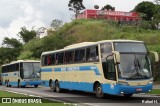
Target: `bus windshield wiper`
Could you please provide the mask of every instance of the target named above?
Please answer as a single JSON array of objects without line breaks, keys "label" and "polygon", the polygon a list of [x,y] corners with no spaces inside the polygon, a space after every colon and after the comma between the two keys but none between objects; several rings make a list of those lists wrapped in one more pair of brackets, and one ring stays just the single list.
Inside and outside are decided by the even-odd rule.
[{"label": "bus windshield wiper", "polygon": [[134,63],[135,69],[133,69],[137,72],[133,75],[129,77],[132,78],[137,76],[139,79],[140,77],[143,78],[149,78],[145,75],[143,75],[138,71],[144,68],[141,67],[141,66],[139,61],[136,57],[135,55]]}]

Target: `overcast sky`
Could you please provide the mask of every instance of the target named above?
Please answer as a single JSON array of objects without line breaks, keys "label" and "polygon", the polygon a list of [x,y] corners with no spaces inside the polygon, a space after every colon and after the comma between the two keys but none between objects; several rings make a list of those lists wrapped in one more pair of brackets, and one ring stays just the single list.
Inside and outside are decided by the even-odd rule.
[{"label": "overcast sky", "polygon": [[[41,27],[49,27],[52,20],[55,19],[59,19],[64,21],[62,22],[70,22],[72,12],[69,12],[68,5],[69,0],[0,0],[0,44],[1,44],[4,37],[6,36],[10,38],[15,37],[13,38],[18,38],[17,35],[20,30],[21,27],[26,26],[27,29],[32,29],[33,26],[35,29]],[[154,1],[152,0],[83,0],[84,2],[83,1],[84,6],[88,9],[93,9],[94,7],[94,5],[99,5],[101,9],[101,7],[107,4],[109,4],[115,7],[116,11],[126,11],[126,12],[131,10],[135,7],[134,6],[143,1]]]}]

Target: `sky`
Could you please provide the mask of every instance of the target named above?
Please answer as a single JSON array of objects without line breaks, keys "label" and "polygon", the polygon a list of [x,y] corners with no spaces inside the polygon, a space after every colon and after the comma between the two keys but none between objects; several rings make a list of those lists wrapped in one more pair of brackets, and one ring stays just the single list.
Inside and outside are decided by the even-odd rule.
[{"label": "sky", "polygon": [[[69,0],[0,0],[0,44],[1,44],[4,37],[14,38],[18,39],[20,38],[16,35],[20,32],[20,28],[24,26],[28,29],[31,30],[32,28],[36,29],[42,27],[44,27],[49,28],[50,26],[51,21],[54,19],[59,19],[63,21],[64,22],[70,22],[72,17],[73,13],[69,11],[68,6],[68,4]],[[101,9],[104,5],[109,4],[113,6],[113,8],[114,6],[116,11],[125,11],[127,12],[131,10],[139,3],[143,1],[154,1],[152,0],[83,0],[83,3],[87,10],[88,9],[94,9],[94,5],[99,5],[99,6]]]}]

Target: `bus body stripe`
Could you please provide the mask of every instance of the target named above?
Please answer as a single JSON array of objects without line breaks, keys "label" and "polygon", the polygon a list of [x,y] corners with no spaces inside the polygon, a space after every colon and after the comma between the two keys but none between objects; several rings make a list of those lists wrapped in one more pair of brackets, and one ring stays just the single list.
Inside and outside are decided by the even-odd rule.
[{"label": "bus body stripe", "polygon": [[[75,68],[73,67],[68,67],[54,68],[55,73],[56,72],[60,72],[71,71],[88,71],[93,70],[94,71],[96,75],[101,75],[97,67],[98,66],[80,66],[78,67],[74,66],[78,69],[74,69]],[[41,72],[52,72],[52,68],[43,68],[42,67]],[[73,68],[73,69],[69,69],[72,68]]]}]

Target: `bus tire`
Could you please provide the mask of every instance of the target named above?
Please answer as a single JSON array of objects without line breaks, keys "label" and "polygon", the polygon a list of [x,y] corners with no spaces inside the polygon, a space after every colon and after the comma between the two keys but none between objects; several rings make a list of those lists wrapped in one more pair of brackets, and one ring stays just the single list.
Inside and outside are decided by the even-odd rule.
[{"label": "bus tire", "polygon": [[130,97],[134,94],[122,94],[126,97]]},{"label": "bus tire", "polygon": [[34,85],[35,88],[39,87],[37,86],[39,85]]},{"label": "bus tire", "polygon": [[50,88],[53,93],[55,90],[55,85],[52,80],[51,82],[50,80]]},{"label": "bus tire", "polygon": [[58,93],[60,93],[61,90],[59,86],[59,82],[57,81],[56,80],[55,87],[55,91]]},{"label": "bus tire", "polygon": [[104,96],[104,95],[101,84],[99,83],[98,82],[95,86],[95,89],[96,97],[101,98],[105,97]]}]

